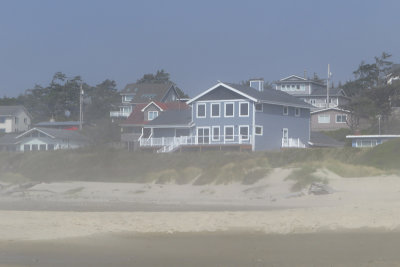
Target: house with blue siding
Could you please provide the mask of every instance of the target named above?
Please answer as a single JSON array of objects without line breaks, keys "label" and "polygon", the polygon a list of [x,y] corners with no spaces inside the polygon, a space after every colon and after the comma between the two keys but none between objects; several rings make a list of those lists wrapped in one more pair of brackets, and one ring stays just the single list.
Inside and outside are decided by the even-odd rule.
[{"label": "house with blue siding", "polygon": [[400,135],[349,135],[345,137],[351,140],[352,144],[352,147],[361,148],[365,148],[374,147],[383,143],[389,140],[400,138]]},{"label": "house with blue siding", "polygon": [[157,147],[159,152],[169,152],[177,149],[200,148],[231,148],[248,149],[253,151],[272,150],[287,147],[306,147],[310,139],[310,110],[312,106],[293,96],[278,90],[263,90],[263,80],[251,81],[250,86],[220,82],[187,102],[191,109],[180,111],[172,111],[163,113],[144,127],[152,130],[149,138],[140,140],[140,147]]}]

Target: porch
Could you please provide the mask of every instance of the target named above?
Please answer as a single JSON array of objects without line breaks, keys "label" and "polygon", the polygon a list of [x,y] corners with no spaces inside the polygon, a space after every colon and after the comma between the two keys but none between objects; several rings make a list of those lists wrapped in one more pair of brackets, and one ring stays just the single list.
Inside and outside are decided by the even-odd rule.
[{"label": "porch", "polygon": [[195,148],[199,148],[200,151],[203,148],[213,148],[232,147],[237,146],[240,150],[245,149],[252,150],[252,140],[251,136],[235,135],[222,135],[220,136],[183,136],[177,137],[147,138],[143,138],[139,139],[140,147],[143,148],[153,148],[159,153],[164,153],[176,151],[177,149],[188,148],[188,147]]}]

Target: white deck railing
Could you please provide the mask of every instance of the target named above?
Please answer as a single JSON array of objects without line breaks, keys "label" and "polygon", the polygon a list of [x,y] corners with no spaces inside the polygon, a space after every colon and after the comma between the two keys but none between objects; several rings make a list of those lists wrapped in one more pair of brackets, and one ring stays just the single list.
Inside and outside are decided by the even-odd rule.
[{"label": "white deck railing", "polygon": [[110,117],[122,117],[127,118],[128,116],[129,118],[130,112],[113,111],[112,111],[110,113]]},{"label": "white deck railing", "polygon": [[285,148],[304,148],[306,147],[304,143],[298,138],[283,138],[282,141],[282,147]]},{"label": "white deck railing", "polygon": [[140,147],[160,147],[159,152],[171,152],[183,145],[188,146],[193,145],[233,145],[248,144],[252,144],[251,136],[237,135],[223,135],[219,136],[188,136],[174,137],[152,138],[140,138]]}]

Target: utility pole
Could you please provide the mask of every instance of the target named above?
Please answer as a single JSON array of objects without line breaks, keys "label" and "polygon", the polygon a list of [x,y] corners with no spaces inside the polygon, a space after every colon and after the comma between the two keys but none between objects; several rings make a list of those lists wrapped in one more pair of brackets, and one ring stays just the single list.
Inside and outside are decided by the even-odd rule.
[{"label": "utility pole", "polygon": [[80,108],[79,125],[79,130],[82,130],[83,116],[83,109],[82,111],[83,105],[83,95],[84,93],[82,87],[82,83],[81,81],[80,88]]},{"label": "utility pole", "polygon": [[329,89],[330,73],[330,64],[328,64],[328,68],[327,83],[327,95],[326,104],[326,108],[329,108]]}]

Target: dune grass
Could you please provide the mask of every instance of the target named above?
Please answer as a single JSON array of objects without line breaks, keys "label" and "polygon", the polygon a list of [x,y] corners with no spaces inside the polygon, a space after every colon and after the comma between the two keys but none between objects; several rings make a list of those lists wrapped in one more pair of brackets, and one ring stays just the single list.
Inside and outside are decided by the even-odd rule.
[{"label": "dune grass", "polygon": [[314,182],[317,182],[328,183],[328,180],[317,176],[315,173],[317,169],[313,166],[307,165],[305,165],[300,168],[293,171],[285,180],[290,180],[295,181],[291,188],[292,193],[293,192],[297,192],[302,190],[310,185]]},{"label": "dune grass", "polygon": [[[14,153],[0,152],[0,180],[15,181],[23,181],[27,180],[47,182],[54,181],[69,181],[73,180],[90,181],[124,182],[193,184],[198,185],[214,183],[215,184],[226,184],[233,183],[252,184],[267,176],[274,167],[298,167],[303,168],[307,166],[313,169],[325,168],[343,177],[356,177],[378,175],[400,171],[400,140],[394,140],[371,149],[338,148],[322,149],[286,149],[281,151],[265,152],[225,152],[221,151],[205,152],[189,152],[166,154],[161,154],[142,152],[130,152],[123,150],[104,148],[89,148],[67,151],[38,152],[34,153]],[[306,169],[299,175],[304,176],[310,175],[310,169]]]}]

